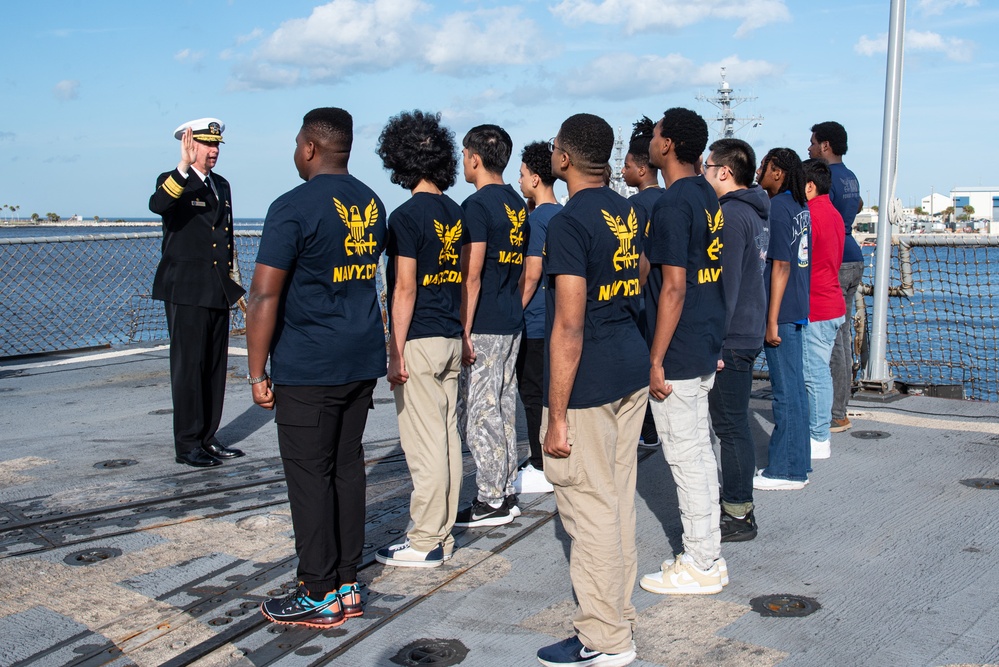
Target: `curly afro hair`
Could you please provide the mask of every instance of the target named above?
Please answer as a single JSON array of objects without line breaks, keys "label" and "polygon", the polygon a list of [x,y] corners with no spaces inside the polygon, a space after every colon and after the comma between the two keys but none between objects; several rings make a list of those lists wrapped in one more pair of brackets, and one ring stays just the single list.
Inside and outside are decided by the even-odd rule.
[{"label": "curly afro hair", "polygon": [[826,121],[812,126],[811,130],[815,135],[816,140],[820,143],[826,141],[830,142],[830,148],[835,155],[842,156],[846,154],[848,149],[848,136],[844,127],[839,123],[835,121]]},{"label": "curly afro hair", "polygon": [[708,127],[703,118],[695,112],[684,108],[672,108],[665,111],[661,123],[660,135],[673,141],[675,155],[680,162],[688,164],[696,164],[699,158],[704,151],[708,140]]},{"label": "curly afro hair", "polygon": [[551,164],[551,159],[552,151],[549,149],[548,142],[537,141],[529,144],[523,148],[521,157],[523,162],[531,173],[537,175],[545,185],[551,186],[555,183],[556,179],[552,173]]},{"label": "curly afro hair", "polygon": [[403,112],[391,118],[379,136],[376,152],[382,160],[384,168],[391,170],[391,181],[409,190],[415,188],[424,179],[431,182],[443,191],[455,183],[457,171],[457,150],[453,132],[441,123],[441,113],[428,113],[415,110],[411,112]]},{"label": "curly afro hair", "polygon": [[593,114],[582,113],[571,116],[562,123],[558,136],[568,153],[577,160],[580,169],[602,174],[610,158],[614,142],[613,128],[602,118]]}]

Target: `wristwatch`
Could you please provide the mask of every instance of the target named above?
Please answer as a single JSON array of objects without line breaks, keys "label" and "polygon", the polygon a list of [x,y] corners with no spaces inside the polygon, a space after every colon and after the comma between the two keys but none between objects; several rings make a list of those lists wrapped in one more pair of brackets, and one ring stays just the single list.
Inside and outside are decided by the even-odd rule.
[{"label": "wristwatch", "polygon": [[248,374],[246,378],[249,384],[252,385],[260,383],[265,381],[269,379],[269,376],[265,373],[258,377],[253,377]]}]

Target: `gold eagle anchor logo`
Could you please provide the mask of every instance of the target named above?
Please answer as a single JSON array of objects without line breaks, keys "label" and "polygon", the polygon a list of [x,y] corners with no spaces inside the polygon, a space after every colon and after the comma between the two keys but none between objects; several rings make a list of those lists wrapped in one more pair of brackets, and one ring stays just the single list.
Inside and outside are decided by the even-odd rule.
[{"label": "gold eagle anchor logo", "polygon": [[458,256],[453,245],[461,238],[462,228],[462,224],[460,218],[451,228],[434,219],[434,225],[436,233],[443,245],[439,255],[439,264],[442,265],[448,262],[455,264],[458,260]]},{"label": "gold eagle anchor logo", "polygon": [[709,232],[713,234],[718,232],[724,225],[724,222],[722,210],[720,208],[713,217],[709,211],[705,210]]},{"label": "gold eagle anchor logo", "polygon": [[365,240],[365,231],[378,221],[379,214],[377,205],[374,199],[368,204],[362,217],[358,206],[352,205],[349,209],[335,197],[333,199],[337,213],[347,228],[349,233],[344,242],[345,250],[348,256],[359,254],[372,254],[378,244],[370,232]]},{"label": "gold eagle anchor logo", "polygon": [[613,261],[616,272],[626,268],[637,268],[639,256],[633,245],[634,238],[638,231],[638,222],[634,209],[631,208],[626,225],[620,216],[613,216],[605,210],[601,210],[607,225],[618,239],[620,246],[614,253]]},{"label": "gold eagle anchor logo", "polygon": [[[720,229],[724,226],[724,222],[722,210],[720,208],[713,217],[710,212],[705,210],[709,232],[716,235]],[[712,241],[706,251],[709,258],[713,261],[719,261],[723,245],[720,238],[716,236]]]},{"label": "gold eagle anchor logo", "polygon": [[523,246],[524,237],[523,228],[526,218],[526,208],[520,208],[517,212],[505,203],[504,205],[507,215],[512,224],[510,234],[510,241],[512,246],[519,247]]}]

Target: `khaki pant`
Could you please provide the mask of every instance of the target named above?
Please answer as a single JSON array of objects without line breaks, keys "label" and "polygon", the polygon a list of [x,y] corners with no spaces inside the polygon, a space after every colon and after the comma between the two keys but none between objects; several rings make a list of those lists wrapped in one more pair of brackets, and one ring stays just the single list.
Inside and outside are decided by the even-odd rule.
[{"label": "khaki pant", "polygon": [[412,548],[421,551],[430,551],[443,542],[445,554],[450,554],[455,546],[451,531],[456,518],[462,475],[462,458],[456,411],[459,375],[461,368],[461,339],[434,337],[407,341],[404,352],[404,358],[409,376],[408,381],[394,390],[401,443],[413,483],[410,506],[411,518],[414,524],[408,535]]},{"label": "khaki pant", "polygon": [[[589,649],[609,653],[629,652],[637,614],[631,598],[637,574],[637,556],[635,543],[637,447],[648,399],[648,391],[645,387],[611,403],[596,407],[567,411],[568,437],[573,450],[568,458],[559,459],[544,455],[545,477],[554,485],[557,507],[563,524],[572,541],[570,560],[570,576],[579,605],[573,621],[580,640]],[[546,407],[542,420],[542,443],[547,431],[548,411]]]}]

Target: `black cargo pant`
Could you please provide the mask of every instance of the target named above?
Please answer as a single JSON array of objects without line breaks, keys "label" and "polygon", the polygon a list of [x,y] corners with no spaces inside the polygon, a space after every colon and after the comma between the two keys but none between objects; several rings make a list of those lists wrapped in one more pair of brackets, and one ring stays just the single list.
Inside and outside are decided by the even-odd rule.
[{"label": "black cargo pant", "polygon": [[277,428],[280,453],[284,467],[299,562],[298,577],[313,594],[327,593],[345,583],[356,582],[356,571],[361,559],[364,537],[365,507],[365,475],[362,439],[376,381],[372,379],[336,386],[275,386]]}]

